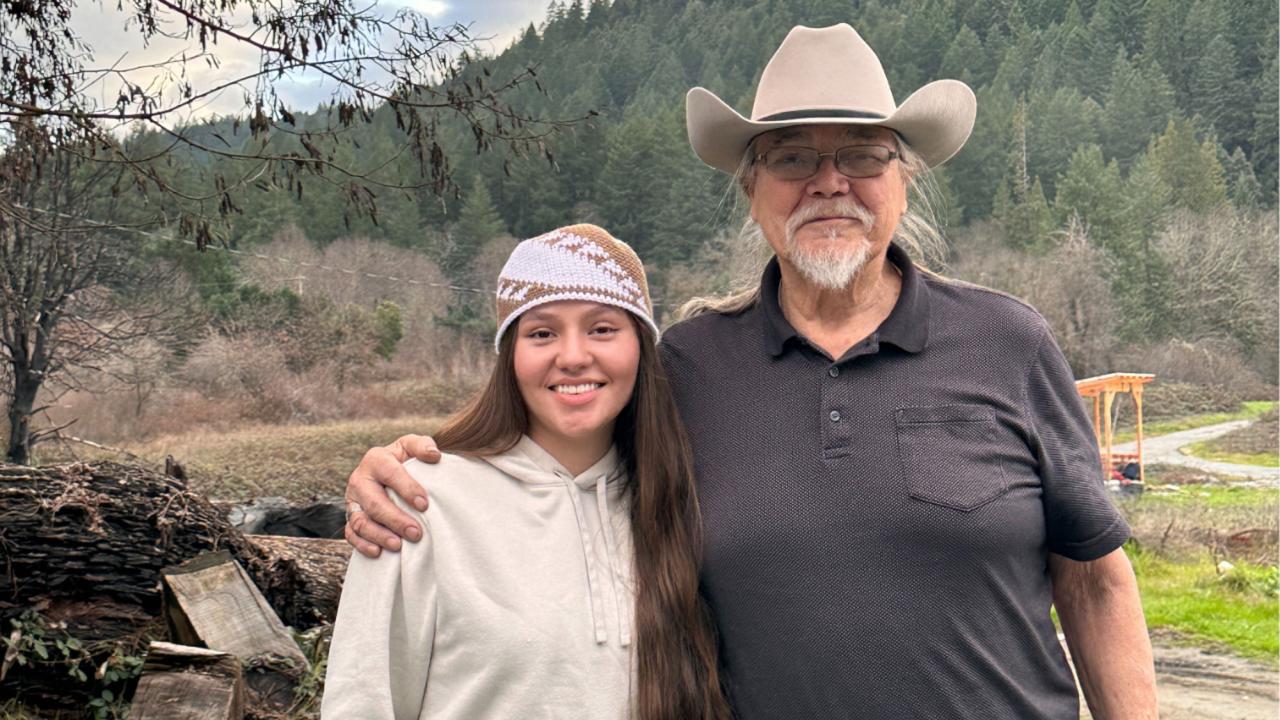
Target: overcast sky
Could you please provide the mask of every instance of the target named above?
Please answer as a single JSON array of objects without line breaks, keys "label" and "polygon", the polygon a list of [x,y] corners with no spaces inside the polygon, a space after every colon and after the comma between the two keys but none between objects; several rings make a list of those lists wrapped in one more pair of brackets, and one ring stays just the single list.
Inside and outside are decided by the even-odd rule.
[{"label": "overcast sky", "polygon": [[[408,7],[423,14],[436,25],[459,23],[470,25],[473,38],[487,38],[479,45],[484,51],[495,54],[504,50],[529,22],[540,23],[550,0],[375,0],[376,7],[389,13],[400,7]],[[156,63],[183,53],[194,54],[199,47],[162,38],[145,48],[135,26],[129,26],[129,13],[117,10],[115,0],[84,0],[74,8],[71,23],[73,28],[93,49],[93,62],[85,62],[86,67],[128,67]],[[217,55],[218,67],[211,67],[204,61],[187,63],[187,71],[197,90],[256,71],[258,59],[255,51],[225,42],[211,49]],[[277,92],[296,110],[310,110],[329,97],[329,90],[313,78],[293,77],[276,82]],[[192,115],[196,117],[242,111],[244,99],[239,91],[232,90],[196,109]],[[119,86],[116,80],[97,85],[92,91],[103,105],[111,105]],[[143,84],[155,79],[156,71],[146,70],[130,76],[132,81]],[[181,24],[170,18],[169,27],[181,31]]]}]

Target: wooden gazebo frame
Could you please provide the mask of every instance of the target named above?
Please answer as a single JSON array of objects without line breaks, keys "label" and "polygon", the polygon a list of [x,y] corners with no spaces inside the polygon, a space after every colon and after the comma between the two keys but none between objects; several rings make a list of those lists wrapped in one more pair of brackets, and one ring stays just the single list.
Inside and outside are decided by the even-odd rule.
[{"label": "wooden gazebo frame", "polygon": [[[1143,387],[1155,379],[1155,374],[1135,373],[1112,373],[1076,381],[1077,388],[1082,397],[1093,399],[1093,424],[1101,455],[1105,478],[1109,478],[1112,469],[1119,463],[1137,462],[1139,469],[1139,480],[1145,484],[1145,469],[1143,459],[1143,405],[1142,401]],[[1117,453],[1112,451],[1113,441],[1112,410],[1116,393],[1129,393],[1133,398],[1136,408],[1136,453]]]}]

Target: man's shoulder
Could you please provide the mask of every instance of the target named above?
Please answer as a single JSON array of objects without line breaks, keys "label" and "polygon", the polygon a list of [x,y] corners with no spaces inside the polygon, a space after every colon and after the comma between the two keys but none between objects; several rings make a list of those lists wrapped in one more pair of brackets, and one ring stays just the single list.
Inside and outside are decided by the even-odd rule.
[{"label": "man's shoulder", "polygon": [[736,312],[727,313],[708,310],[681,320],[666,329],[661,337],[664,350],[682,355],[693,355],[717,348],[725,343],[741,343],[749,336],[754,337],[756,333],[743,333],[744,328],[759,327],[757,318],[758,304]]},{"label": "man's shoulder", "polygon": [[1026,339],[1042,337],[1049,332],[1049,325],[1041,313],[1027,302],[1009,293],[970,282],[929,273],[921,275],[929,288],[934,301],[935,312],[946,314],[949,322],[962,324],[968,322],[979,323],[1025,334]]}]

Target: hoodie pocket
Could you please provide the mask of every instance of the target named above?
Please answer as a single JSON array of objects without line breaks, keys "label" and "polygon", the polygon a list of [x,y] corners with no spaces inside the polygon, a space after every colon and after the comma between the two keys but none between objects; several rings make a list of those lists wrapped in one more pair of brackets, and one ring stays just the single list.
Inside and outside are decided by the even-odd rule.
[{"label": "hoodie pocket", "polygon": [[989,408],[973,405],[943,405],[939,406],[899,408],[896,413],[896,435],[907,491],[915,499],[963,511],[971,511],[997,498],[1009,488],[994,445],[996,441],[996,421]]}]

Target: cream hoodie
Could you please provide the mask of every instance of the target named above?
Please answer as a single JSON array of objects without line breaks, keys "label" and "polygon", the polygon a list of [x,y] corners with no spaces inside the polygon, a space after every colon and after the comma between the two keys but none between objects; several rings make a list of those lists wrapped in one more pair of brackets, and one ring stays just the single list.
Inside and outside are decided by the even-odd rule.
[{"label": "cream hoodie", "polygon": [[435,466],[411,460],[404,467],[430,494],[430,507],[424,514],[400,504],[423,523],[424,539],[373,561],[355,552],[349,564],[332,637],[322,707],[322,720],[474,720],[489,718],[613,720],[629,717],[633,672],[630,647],[633,618],[632,550],[628,515],[622,495],[622,470],[615,449],[576,478],[526,435],[510,452],[480,460],[446,454]]}]

